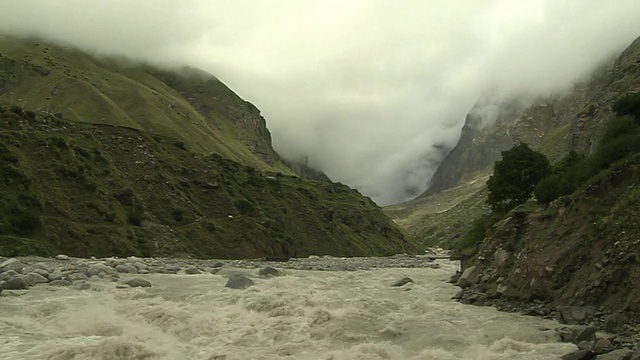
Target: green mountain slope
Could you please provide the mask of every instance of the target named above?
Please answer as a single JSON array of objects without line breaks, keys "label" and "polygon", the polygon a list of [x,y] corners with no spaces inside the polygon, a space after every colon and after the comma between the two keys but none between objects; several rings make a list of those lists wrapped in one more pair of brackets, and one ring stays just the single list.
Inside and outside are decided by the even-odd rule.
[{"label": "green mountain slope", "polygon": [[208,154],[215,153],[244,164],[262,169],[294,173],[283,164],[271,146],[271,139],[264,120],[260,115],[259,110],[239,97],[212,75],[193,69],[176,69],[181,75],[171,71],[144,66],[122,59],[105,58],[98,59],[79,51],[58,46],[38,40],[21,40],[0,35],[0,101],[18,105],[27,109],[61,114],[72,121],[123,126],[172,137],[184,142],[195,152]]},{"label": "green mountain slope", "polygon": [[252,258],[266,256],[298,257],[312,254],[341,256],[384,255],[416,251],[416,247],[406,240],[402,232],[372,201],[346,186],[325,181],[311,181],[279,173],[261,171],[224,158],[216,154],[208,156],[196,154],[175,139],[119,126],[73,123],[53,115],[41,114],[4,105],[0,108],[0,252],[5,256],[33,254],[50,255],[61,253],[80,256],[141,255],[173,255],[188,254],[200,257],[233,258]]},{"label": "green mountain slope", "polygon": [[[452,240],[469,230],[474,220],[487,212],[487,207],[479,199],[486,195],[485,186],[467,186],[484,182],[492,172],[494,162],[500,158],[501,153],[521,141],[529,144],[532,148],[542,152],[554,163],[572,150],[585,155],[593,154],[606,126],[613,117],[611,105],[616,98],[627,93],[640,91],[640,39],[636,39],[616,60],[601,66],[589,79],[577,84],[567,93],[526,103],[515,99],[495,104],[488,95],[481,98],[468,115],[458,143],[445,158],[435,173],[428,190],[415,200],[392,207],[386,210],[398,223],[403,225],[418,242],[426,245],[451,244]],[[447,203],[447,214],[432,210],[432,203]],[[444,235],[434,237],[429,235],[433,227]],[[456,210],[464,207],[463,219],[459,218]]]},{"label": "green mountain slope", "polygon": [[167,70],[119,59],[93,57],[79,51],[31,39],[23,40],[0,35],[0,254],[5,256],[35,254],[50,255],[60,252],[78,256],[145,255],[191,255],[201,257],[238,258],[270,256],[297,257],[311,254],[345,256],[384,255],[417,251],[414,244],[406,240],[403,232],[369,199],[344,185],[332,183],[321,174],[305,167],[306,172],[325,181],[308,181],[297,177],[272,148],[270,134],[258,109],[238,96],[212,75],[190,68]]}]

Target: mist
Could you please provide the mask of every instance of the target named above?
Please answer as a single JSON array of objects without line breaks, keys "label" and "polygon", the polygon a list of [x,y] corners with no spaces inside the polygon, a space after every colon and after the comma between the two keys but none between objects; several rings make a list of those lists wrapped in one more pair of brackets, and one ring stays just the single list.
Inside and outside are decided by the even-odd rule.
[{"label": "mist", "polygon": [[640,34],[640,3],[636,0],[580,0],[550,1],[462,0],[440,1],[406,0],[398,3],[382,0],[224,0],[116,0],[102,1],[80,0],[0,0],[0,33],[25,36],[33,35],[103,55],[119,55],[161,65],[192,65],[214,74],[242,97],[260,108],[272,133],[275,150],[288,159],[307,156],[311,165],[326,172],[331,178],[356,188],[382,205],[404,201],[422,192],[446,151],[455,145],[466,114],[487,88],[501,95],[543,96],[566,91],[604,61],[619,53]]}]

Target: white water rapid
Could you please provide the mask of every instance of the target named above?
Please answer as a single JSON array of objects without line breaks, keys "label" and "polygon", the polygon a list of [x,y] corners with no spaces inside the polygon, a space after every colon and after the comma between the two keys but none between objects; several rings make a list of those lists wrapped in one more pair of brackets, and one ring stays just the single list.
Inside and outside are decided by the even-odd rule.
[{"label": "white water rapid", "polygon": [[[455,264],[443,261],[440,269],[400,268],[347,271],[319,271],[285,270],[285,276],[261,278],[252,270],[244,270],[254,278],[255,285],[245,290],[236,290],[223,287],[227,279],[222,274],[176,275],[157,274],[136,276],[150,281],[154,286],[147,288],[117,288],[114,282],[94,281],[90,290],[42,285],[20,292],[4,292],[0,298],[0,359],[26,359],[73,360],[94,359],[241,360],[292,359],[347,360],[408,359],[423,360],[554,359],[575,349],[575,345],[553,342],[540,330],[558,327],[556,322],[499,312],[492,308],[463,305],[449,299],[459,290],[445,281],[455,270]],[[392,283],[405,275],[415,283],[393,288]]]}]

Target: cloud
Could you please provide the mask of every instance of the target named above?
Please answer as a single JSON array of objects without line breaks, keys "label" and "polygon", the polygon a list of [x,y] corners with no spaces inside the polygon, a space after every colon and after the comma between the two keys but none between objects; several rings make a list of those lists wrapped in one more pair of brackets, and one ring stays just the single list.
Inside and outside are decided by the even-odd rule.
[{"label": "cloud", "polygon": [[114,0],[104,1],[82,0],[0,0],[0,32],[42,36],[98,53],[123,55],[161,64],[190,64],[211,72],[263,111],[278,151],[289,158],[307,154],[311,164],[325,171],[332,179],[349,184],[383,204],[402,201],[423,190],[443,155],[441,148],[454,146],[466,114],[484,90],[491,88],[503,94],[543,95],[564,90],[640,35],[640,1],[565,0],[561,1],[454,0],[450,1],[320,0]]}]

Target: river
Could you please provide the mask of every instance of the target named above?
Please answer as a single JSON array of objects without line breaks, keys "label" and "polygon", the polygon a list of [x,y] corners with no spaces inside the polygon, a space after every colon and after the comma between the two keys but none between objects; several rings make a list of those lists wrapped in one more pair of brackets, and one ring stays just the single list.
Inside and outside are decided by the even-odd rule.
[{"label": "river", "polygon": [[[4,292],[0,298],[0,359],[114,359],[196,359],[209,360],[292,359],[346,360],[407,359],[423,360],[554,359],[575,349],[575,345],[553,342],[542,330],[561,326],[553,321],[499,312],[492,308],[463,305],[450,299],[458,289],[445,282],[455,270],[455,264],[442,261],[440,269],[418,268],[398,268],[352,271],[320,271],[286,270],[284,277],[260,278],[253,273],[255,285],[243,291],[223,287],[227,279],[222,274],[176,275],[157,274],[135,275],[150,281],[154,286],[147,288],[117,288],[113,282],[94,281],[90,290],[77,290],[70,287],[39,285],[23,292]],[[398,288],[390,285],[404,275],[415,282]]]}]

